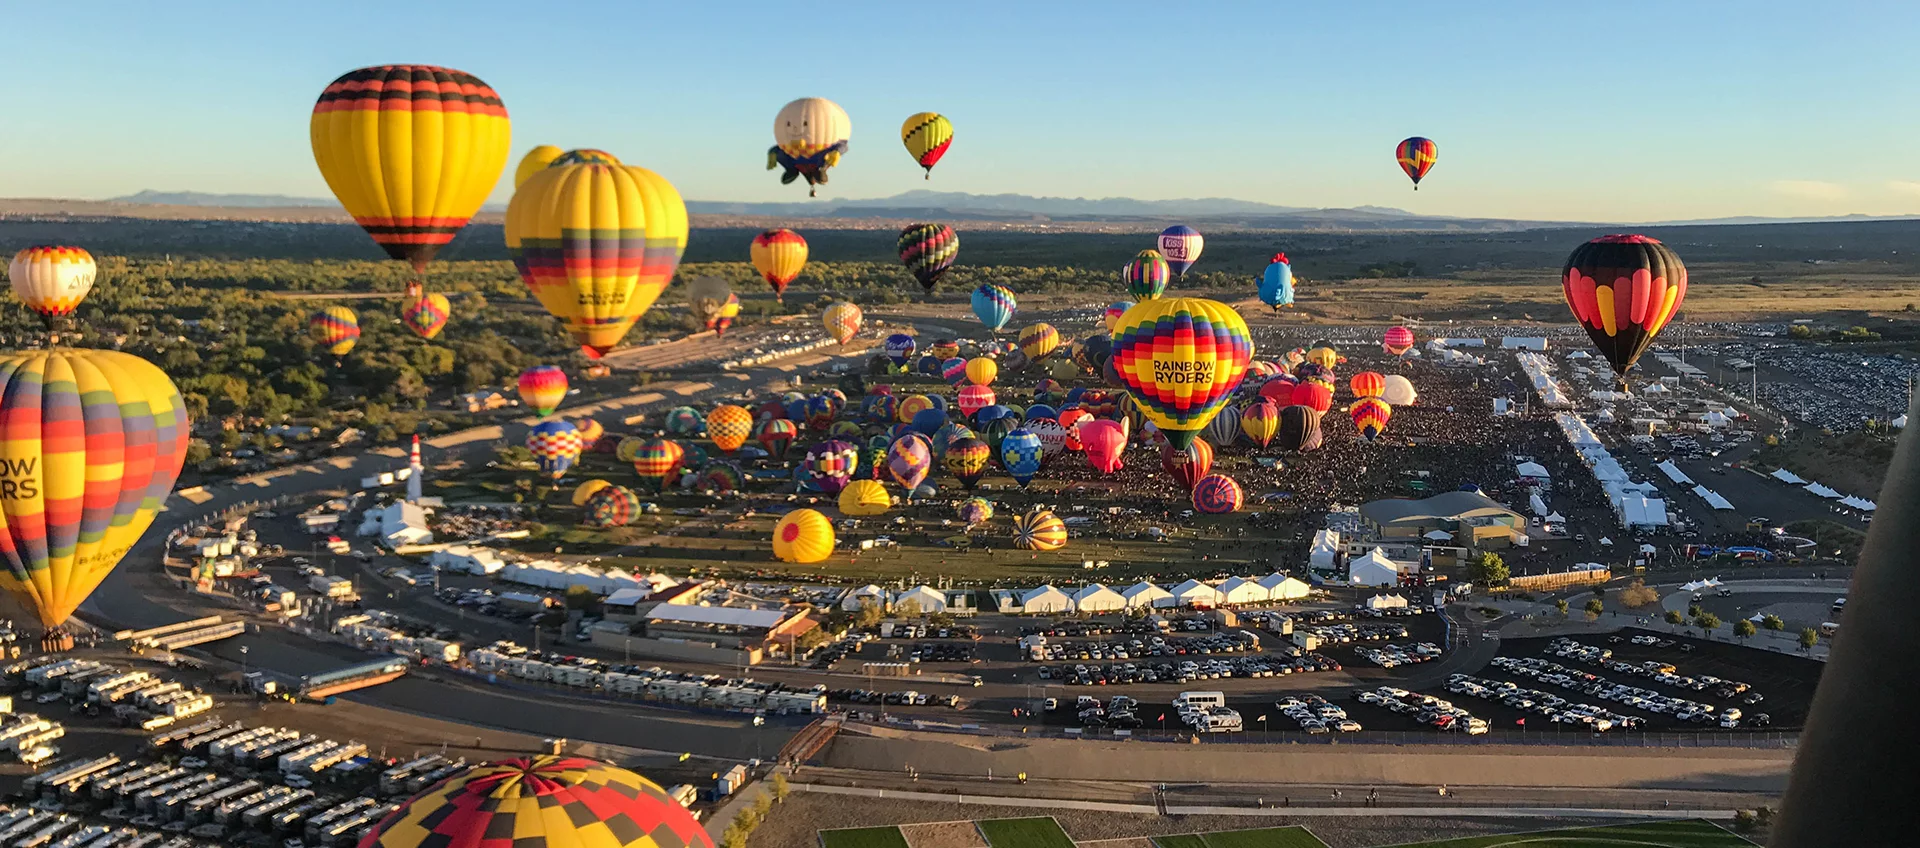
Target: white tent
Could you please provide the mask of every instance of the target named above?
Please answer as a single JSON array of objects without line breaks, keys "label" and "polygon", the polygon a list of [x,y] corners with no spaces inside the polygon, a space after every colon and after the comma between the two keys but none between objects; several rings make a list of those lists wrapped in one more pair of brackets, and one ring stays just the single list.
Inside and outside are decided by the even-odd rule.
[{"label": "white tent", "polygon": [[1889,422],[1889,425],[1894,428],[1904,428],[1908,423],[1908,416],[1904,414],[1895,418]]},{"label": "white tent", "polygon": [[1389,586],[1398,584],[1400,573],[1399,567],[1378,548],[1374,548],[1366,555],[1349,563],[1349,580],[1353,585]]},{"label": "white tent", "polygon": [[1693,490],[1695,494],[1706,500],[1711,507],[1716,510],[1731,510],[1735,507],[1725,498],[1714,491],[1702,486],[1696,485]]},{"label": "white tent", "polygon": [[1176,605],[1170,592],[1149,581],[1142,581],[1121,592],[1127,608],[1170,607]]},{"label": "white tent", "polygon": [[927,585],[921,585],[899,593],[894,600],[895,609],[909,601],[915,602],[922,613],[928,614],[945,612],[947,607],[946,597],[943,592]]},{"label": "white tent", "polygon": [[1771,475],[1774,478],[1790,485],[1805,485],[1808,481],[1800,477],[1787,469],[1781,468],[1774,471]]},{"label": "white tent", "polygon": [[1516,476],[1523,479],[1530,479],[1547,480],[1551,479],[1549,472],[1544,466],[1538,463],[1529,461],[1521,463],[1516,466]]},{"label": "white tent", "polygon": [[856,611],[865,606],[878,606],[885,609],[888,593],[877,585],[869,584],[853,590],[844,597],[841,603],[842,610]]},{"label": "white tent", "polygon": [[1548,523],[1565,523],[1565,517],[1556,511],[1549,514],[1542,520]]},{"label": "white tent", "polygon": [[1653,554],[1657,553],[1657,549],[1654,545],[1647,543],[1642,543],[1639,547],[1639,553],[1644,554]]},{"label": "white tent", "polygon": [[1340,534],[1336,531],[1324,529],[1316,532],[1315,538],[1309,550],[1309,563],[1312,568],[1324,570],[1331,570],[1337,561],[1341,543]]},{"label": "white tent", "polygon": [[1230,605],[1260,603],[1268,601],[1270,597],[1269,591],[1259,583],[1245,577],[1233,577],[1219,586],[1218,590],[1222,603]]},{"label": "white tent", "polygon": [[1544,516],[1548,514],[1549,510],[1545,501],[1538,492],[1533,492],[1529,494],[1529,503],[1530,507],[1536,516]]},{"label": "white tent", "polygon": [[1816,482],[1817,483],[1810,483],[1804,487],[1806,491],[1819,497],[1830,499],[1837,499],[1843,497],[1841,493],[1831,488]]},{"label": "white tent", "polygon": [[495,550],[456,544],[435,552],[429,556],[429,564],[446,572],[492,575],[500,571],[506,566]]},{"label": "white tent", "polygon": [[431,544],[433,540],[424,509],[416,503],[395,501],[380,509],[366,511],[358,534],[365,536],[377,536],[391,548],[409,545]]},{"label": "white tent", "polygon": [[1665,474],[1673,483],[1691,485],[1695,483],[1669,459],[1657,464],[1656,468]]},{"label": "white tent", "polygon": [[1454,535],[1447,531],[1436,529],[1425,533],[1423,538],[1432,541],[1453,541]]},{"label": "white tent", "polygon": [[1373,610],[1392,609],[1403,609],[1409,606],[1407,599],[1397,593],[1389,595],[1376,595],[1364,601],[1366,608]]},{"label": "white tent", "polygon": [[1274,601],[1303,599],[1310,593],[1310,585],[1296,578],[1276,572],[1258,580],[1259,584],[1268,590],[1270,600]]},{"label": "white tent", "polygon": [[1189,579],[1171,590],[1175,600],[1179,606],[1204,607],[1214,607],[1220,603],[1219,592],[1212,586],[1193,579]]},{"label": "white tent", "polygon": [[1722,585],[1721,581],[1716,577],[1705,580],[1691,581],[1681,585],[1680,590],[1684,592],[1690,592],[1697,591],[1701,589],[1718,587]]},{"label": "white tent", "polygon": [[1024,594],[1020,601],[1025,612],[1042,614],[1066,612],[1073,610],[1073,600],[1067,593],[1050,585],[1042,585]]},{"label": "white tent", "polygon": [[1664,501],[1640,496],[1621,497],[1618,503],[1619,513],[1622,524],[1630,528],[1646,528],[1667,526],[1669,522]]},{"label": "white tent", "polygon": [[1073,595],[1073,602],[1076,610],[1083,613],[1098,613],[1118,611],[1126,607],[1126,601],[1121,594],[1101,584],[1095,583],[1082,588]]}]

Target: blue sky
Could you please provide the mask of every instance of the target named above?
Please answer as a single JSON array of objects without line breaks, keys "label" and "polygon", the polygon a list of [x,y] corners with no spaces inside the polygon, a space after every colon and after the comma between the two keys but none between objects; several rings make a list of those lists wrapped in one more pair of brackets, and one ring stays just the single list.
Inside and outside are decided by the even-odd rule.
[{"label": "blue sky", "polygon": [[[665,174],[691,199],[801,200],[806,192],[763,170],[774,112],[795,96],[829,96],[852,115],[852,150],[824,193],[843,198],[886,196],[911,188],[1065,196],[1234,197],[1298,206],[1390,205],[1430,214],[1639,222],[1725,215],[1920,214],[1920,170],[1912,151],[1920,130],[1919,14],[1906,2],[1628,2],[1066,2],[563,2],[102,2],[8,4],[9,46],[0,53],[0,196],[102,198],[150,189],[326,195],[306,140],[311,102],[330,79],[357,66],[397,62],[436,63],[474,72],[501,92],[514,121],[514,158],[536,143],[600,147]],[[899,122],[917,110],[943,111],[956,123],[956,145],[928,183],[898,143]],[[1441,160],[1416,194],[1392,162],[1393,143],[1415,133],[1437,140]]]}]

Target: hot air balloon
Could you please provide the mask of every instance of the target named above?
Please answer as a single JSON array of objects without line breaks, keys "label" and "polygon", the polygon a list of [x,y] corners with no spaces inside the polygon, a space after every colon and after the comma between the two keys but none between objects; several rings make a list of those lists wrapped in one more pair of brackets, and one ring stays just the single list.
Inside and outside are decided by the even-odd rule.
[{"label": "hot air balloon", "polygon": [[1123,457],[1127,444],[1127,435],[1121,423],[1103,419],[1083,421],[1077,429],[1080,442],[1090,465],[1102,474],[1110,474],[1123,468]]},{"label": "hot air balloon", "polygon": [[1225,514],[1238,511],[1242,505],[1244,496],[1241,488],[1235,480],[1223,474],[1214,473],[1207,475],[1196,482],[1191,494],[1192,502],[1198,512],[1206,514]]},{"label": "hot air balloon", "polygon": [[1328,383],[1317,380],[1303,380],[1295,386],[1290,399],[1293,405],[1303,405],[1318,413],[1325,413],[1332,407],[1333,391]]},{"label": "hot air balloon", "polygon": [[958,479],[968,491],[972,491],[984,475],[989,463],[991,450],[986,442],[976,437],[969,436],[955,440],[946,447],[942,460],[945,470]]},{"label": "hot air balloon", "polygon": [[[1226,403],[1204,429],[1205,439],[1221,448],[1231,447],[1241,437],[1241,425],[1242,412],[1238,407]],[[1144,418],[1147,409],[1136,398],[1135,403],[1140,409]]]},{"label": "hot air balloon", "polygon": [[1103,333],[1097,333],[1082,341],[1078,355],[1087,369],[1095,373],[1102,373],[1111,358],[1112,342],[1110,335]]},{"label": "hot air balloon", "polygon": [[696,486],[702,489],[711,490],[717,493],[740,490],[744,484],[744,475],[738,466],[730,462],[714,462],[704,468],[696,481]]},{"label": "hot air balloon", "polygon": [[971,303],[974,314],[990,332],[997,333],[1010,321],[1017,309],[1017,300],[1011,290],[998,284],[986,283],[976,288],[971,295]]},{"label": "hot air balloon", "polygon": [[58,628],[142,536],[173,489],[185,457],[190,429],[181,397],[169,377],[145,359],[117,351],[56,349],[0,354],[0,512],[0,550],[7,567],[0,575],[0,585],[36,614],[44,628]]},{"label": "hot air balloon", "polygon": [[921,112],[911,116],[903,123],[901,131],[902,141],[909,153],[925,171],[924,179],[930,179],[930,171],[947,151],[952,141],[953,129],[947,118],[935,112]]},{"label": "hot air balloon", "polygon": [[1279,450],[1305,453],[1321,446],[1322,438],[1321,422],[1322,412],[1298,404],[1281,409],[1279,430],[1276,436],[1275,445]]},{"label": "hot air balloon", "polygon": [[970,418],[979,410],[994,404],[997,399],[994,390],[988,386],[975,384],[963,387],[959,392],[957,404],[963,415]]},{"label": "hot air balloon", "polygon": [[1278,431],[1280,407],[1272,400],[1263,398],[1242,410],[1240,421],[1242,431],[1251,441],[1261,447],[1266,447]]},{"label": "hot air balloon", "polygon": [[583,447],[577,428],[571,423],[563,420],[550,420],[538,423],[529,430],[526,446],[533,455],[541,472],[556,484],[578,459]]},{"label": "hot air balloon", "polygon": [[90,252],[78,247],[64,246],[36,246],[20,250],[10,262],[8,273],[14,295],[28,308],[41,316],[51,329],[55,320],[71,315],[95,284],[98,269]]},{"label": "hot air balloon", "polygon": [[941,365],[941,372],[940,376],[953,386],[958,386],[967,381],[966,375],[967,361],[957,356],[944,361]]},{"label": "hot air balloon", "polygon": [[1019,342],[1021,350],[1031,362],[1038,362],[1045,358],[1059,346],[1060,336],[1055,328],[1045,323],[1037,323],[1024,328],[1019,335]]},{"label": "hot air balloon", "polygon": [[886,423],[895,421],[898,400],[891,395],[873,395],[866,398],[863,404],[863,412],[871,422]]},{"label": "hot air balloon", "polygon": [[782,228],[764,231],[752,240],[750,248],[751,262],[762,277],[774,290],[777,300],[783,300],[784,291],[805,267],[808,256],[808,245],[804,238],[794,231]]},{"label": "hot air balloon", "polygon": [[714,330],[717,336],[723,336],[740,314],[742,306],[737,294],[729,293],[726,301],[722,306],[717,316],[708,323],[708,329]]},{"label": "hot air balloon", "polygon": [[1040,440],[1041,446],[1041,461],[1043,466],[1068,449],[1069,434],[1066,428],[1055,419],[1042,418],[1029,420],[1025,428]]},{"label": "hot air balloon", "polygon": [[404,324],[421,338],[430,340],[436,337],[446,325],[450,317],[450,301],[446,296],[438,293],[425,293],[421,297],[410,300],[402,306],[401,317]]},{"label": "hot air balloon", "polygon": [[1364,397],[1354,403],[1350,408],[1350,415],[1361,435],[1369,441],[1375,440],[1388,424],[1392,414],[1392,408],[1387,402],[1377,397]]},{"label": "hot air balloon", "polygon": [[1356,374],[1351,378],[1349,383],[1351,391],[1356,398],[1376,397],[1384,392],[1385,377],[1377,372],[1365,371]]},{"label": "hot air balloon", "polygon": [[792,443],[798,437],[798,427],[793,421],[783,418],[773,418],[764,422],[757,435],[757,439],[773,458],[780,460],[785,459]]},{"label": "hot air balloon", "polygon": [[716,329],[721,312],[726,306],[732,294],[730,285],[725,279],[710,275],[704,275],[687,282],[687,294],[690,312],[695,320],[709,330]]},{"label": "hot air balloon", "polygon": [[510,834],[532,845],[565,845],[571,848],[714,848],[700,823],[659,786],[630,771],[586,758],[542,755],[483,764],[434,785],[382,819],[360,839],[359,848],[420,848],[431,845],[476,845],[494,840],[487,834]]},{"label": "hot air balloon", "polygon": [[1416,192],[1420,181],[1434,165],[1437,158],[1437,147],[1433,141],[1420,137],[1409,137],[1398,144],[1395,155],[1399,165],[1412,181]]},{"label": "hot air balloon", "polygon": [[930,353],[938,359],[942,361],[953,358],[959,355],[960,349],[959,342],[953,339],[944,338],[936,339],[929,349]]},{"label": "hot air balloon", "polygon": [[353,349],[360,336],[360,330],[354,310],[343,306],[330,306],[313,313],[309,319],[309,332],[312,339],[326,349],[328,353],[336,357],[344,356]]},{"label": "hot air balloon", "polygon": [[680,466],[684,457],[685,450],[678,442],[662,438],[655,438],[644,443],[637,453],[633,463],[636,475],[642,479],[652,481],[659,488],[664,490],[670,478]]},{"label": "hot air balloon", "polygon": [[1173,298],[1140,303],[1124,315],[1114,337],[1113,363],[1118,376],[1142,407],[1143,414],[1178,447],[1184,447],[1215,416],[1241,382],[1254,348],[1245,323],[1234,309],[1209,299]]},{"label": "hot air balloon", "polygon": [[1306,353],[1306,360],[1330,371],[1337,365],[1339,357],[1336,351],[1329,347],[1319,345]]},{"label": "hot air balloon", "polygon": [[1175,225],[1164,230],[1158,237],[1157,248],[1171,270],[1176,275],[1184,276],[1185,271],[1198,261],[1204,245],[1204,238],[1196,229],[1183,225]]},{"label": "hot air balloon", "polygon": [[597,528],[611,528],[627,526],[640,513],[641,503],[638,495],[628,488],[619,486],[607,486],[595,492],[584,504],[586,516],[584,524]]},{"label": "hot air balloon", "polygon": [[1049,510],[1035,509],[1023,516],[1017,516],[1013,519],[1014,527],[1014,546],[1020,549],[1039,551],[1058,550],[1066,545],[1068,533],[1065,523]]},{"label": "hot air balloon", "polygon": [[705,421],[693,407],[684,405],[675,407],[667,412],[662,419],[667,432],[676,436],[691,437],[699,434]]},{"label": "hot air balloon", "polygon": [[1278,406],[1283,408],[1293,403],[1292,397],[1298,382],[1290,377],[1276,376],[1262,383],[1258,391],[1259,397],[1270,399]]},{"label": "hot air balloon", "polygon": [[857,305],[847,301],[835,301],[827,306],[822,315],[822,323],[828,335],[843,347],[858,334],[863,320],[862,312]]},{"label": "hot air balloon", "polygon": [[1041,438],[1031,431],[1023,428],[1010,431],[1001,441],[1000,452],[1002,466],[1023,489],[1039,471],[1043,462],[1043,448]]},{"label": "hot air balloon", "polygon": [[1111,334],[1117,324],[1119,319],[1126,311],[1136,304],[1132,301],[1117,301],[1108,305],[1103,312],[1102,322],[1106,331]]},{"label": "hot air balloon", "polygon": [[576,420],[575,425],[581,436],[583,452],[593,451],[600,439],[605,436],[605,427],[597,420],[589,417]]},{"label": "hot air balloon", "polygon": [[409,262],[416,275],[423,275],[428,262],[460,231],[493,191],[510,153],[509,117],[498,95],[480,79],[456,70],[424,65],[386,65],[352,70],[326,87],[313,108],[310,124],[312,151],[321,174],[344,208],[393,259]]},{"label": "hot air balloon", "polygon": [[753,431],[753,417],[745,408],[730,404],[722,404],[714,408],[706,418],[708,436],[723,453],[730,454],[742,446]]},{"label": "hot air balloon", "polygon": [[888,359],[897,367],[904,367],[915,351],[917,343],[914,336],[904,333],[895,333],[888,336],[884,342],[883,348]]},{"label": "hot air balloon", "polygon": [[991,519],[994,513],[994,508],[992,503],[984,498],[978,497],[971,497],[962,501],[956,508],[956,516],[970,529],[978,525],[985,523]]},{"label": "hot air balloon", "polygon": [[843,515],[854,517],[868,517],[884,514],[891,506],[890,497],[881,483],[871,479],[860,479],[849,482],[838,495],[838,508]]},{"label": "hot air balloon", "polygon": [[1148,301],[1160,298],[1165,291],[1170,273],[1168,262],[1157,250],[1143,250],[1122,268],[1122,275],[1131,296],[1137,301]]},{"label": "hot air balloon", "polygon": [[1393,406],[1404,406],[1414,404],[1418,396],[1415,388],[1407,378],[1401,375],[1390,375],[1385,378],[1384,388],[1381,396],[1384,401]]},{"label": "hot air balloon", "polygon": [[1573,251],[1563,269],[1563,292],[1572,312],[1622,381],[1630,368],[1682,306],[1688,283],[1686,267],[1674,252],[1657,240],[1641,235],[1608,235],[1592,240]]},{"label": "hot air balloon", "polygon": [[768,150],[767,170],[782,169],[781,182],[786,185],[803,176],[809,187],[809,197],[816,196],[817,186],[828,182],[827,170],[837,165],[848,149],[851,127],[847,114],[838,104],[823,98],[802,98],[786,104],[776,116],[774,124],[775,146]]},{"label": "hot air balloon", "polygon": [[923,411],[936,408],[932,398],[921,394],[915,394],[907,397],[898,403],[897,414],[897,420],[901,423],[912,423]]},{"label": "hot air balloon", "polygon": [[807,564],[823,561],[833,552],[835,537],[831,523],[823,514],[811,509],[797,509],[786,514],[776,525],[773,537],[774,555],[783,562]]},{"label": "hot air balloon", "polygon": [[584,482],[575,488],[570,499],[574,506],[583,506],[593,494],[613,484],[601,479],[594,479]]},{"label": "hot air balloon", "polygon": [[976,357],[967,361],[964,370],[967,381],[978,386],[990,386],[998,375],[999,368],[998,364],[994,359],[987,357]]},{"label": "hot air balloon", "polygon": [[1084,450],[1084,443],[1079,439],[1078,425],[1093,418],[1092,413],[1085,409],[1074,405],[1070,405],[1061,410],[1057,420],[1067,434],[1065,445],[1067,450],[1076,452]]},{"label": "hot air balloon", "polygon": [[939,280],[956,261],[960,243],[957,234],[949,225],[923,223],[910,225],[902,230],[897,241],[898,252],[903,263],[926,290],[931,291]]},{"label": "hot air balloon", "polygon": [[1282,306],[1291,306],[1294,302],[1293,274],[1290,263],[1285,253],[1276,253],[1264,271],[1258,289],[1259,299],[1277,312]]},{"label": "hot air balloon", "polygon": [[815,484],[826,494],[836,495],[846,486],[858,464],[858,449],[850,443],[839,440],[829,440],[813,445],[808,451],[802,466]]},{"label": "hot air balloon", "polygon": [[1192,490],[1199,480],[1210,473],[1214,455],[1210,442],[1204,438],[1196,438],[1185,448],[1175,448],[1169,443],[1161,445],[1161,465],[1163,470],[1184,489]]},{"label": "hot air balloon", "polygon": [[518,392],[523,404],[532,409],[540,416],[551,415],[563,401],[569,391],[569,381],[564,371],[556,365],[537,365],[523,371],[518,380]]},{"label": "hot air balloon", "polygon": [[536,173],[515,191],[507,210],[504,231],[508,251],[522,279],[542,306],[562,323],[589,358],[598,359],[615,346],[654,303],[673,276],[687,241],[688,220],[683,200],[675,188],[659,175],[644,168],[564,157]]},{"label": "hot air balloon", "polygon": [[538,145],[527,152],[516,166],[514,177],[514,185],[516,189],[535,173],[551,165],[552,162],[563,154],[562,148],[552,145]]},{"label": "hot air balloon", "polygon": [[1415,335],[1409,328],[1402,326],[1396,326],[1385,331],[1382,343],[1383,349],[1388,353],[1395,356],[1403,355],[1415,345]]},{"label": "hot air balloon", "polygon": [[615,455],[618,460],[622,462],[631,463],[638,454],[639,449],[645,444],[646,439],[635,436],[622,437],[616,446]]},{"label": "hot air balloon", "polygon": [[924,437],[917,434],[908,434],[895,440],[889,447],[885,463],[885,475],[903,487],[909,495],[925,481],[932,467],[932,453],[930,444]]}]

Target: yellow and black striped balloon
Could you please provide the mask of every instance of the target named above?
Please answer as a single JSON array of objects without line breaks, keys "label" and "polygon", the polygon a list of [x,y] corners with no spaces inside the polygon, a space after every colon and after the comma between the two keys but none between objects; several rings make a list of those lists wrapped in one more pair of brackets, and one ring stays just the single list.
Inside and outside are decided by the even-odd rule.
[{"label": "yellow and black striped balloon", "polygon": [[901,130],[902,142],[910,154],[927,173],[928,180],[931,170],[949,149],[953,136],[953,127],[946,117],[934,112],[922,112],[910,116],[904,123]]}]

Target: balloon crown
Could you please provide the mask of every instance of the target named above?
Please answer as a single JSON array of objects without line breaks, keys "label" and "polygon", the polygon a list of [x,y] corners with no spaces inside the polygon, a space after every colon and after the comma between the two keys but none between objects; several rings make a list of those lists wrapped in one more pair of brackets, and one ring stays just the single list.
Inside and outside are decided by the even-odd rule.
[{"label": "balloon crown", "polygon": [[596,149],[578,149],[565,152],[550,163],[549,167],[559,167],[578,164],[620,165],[620,161],[612,155],[604,151]]},{"label": "balloon crown", "polygon": [[1593,239],[1590,243],[1603,244],[1661,244],[1657,239],[1638,234],[1612,234]]},{"label": "balloon crown", "polygon": [[1274,254],[1270,261],[1272,263],[1288,264],[1289,260],[1284,252],[1280,252],[1275,254]]}]

